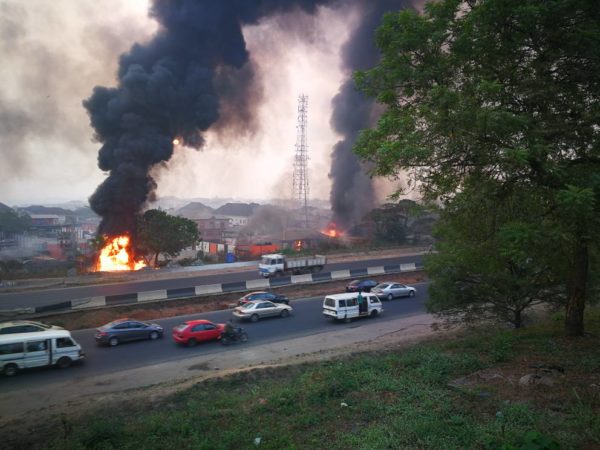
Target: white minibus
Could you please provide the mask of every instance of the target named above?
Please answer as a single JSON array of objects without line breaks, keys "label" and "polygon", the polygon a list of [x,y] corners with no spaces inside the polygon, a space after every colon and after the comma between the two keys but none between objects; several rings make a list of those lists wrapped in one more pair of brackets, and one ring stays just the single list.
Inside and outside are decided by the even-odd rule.
[{"label": "white minibus", "polygon": [[84,358],[84,353],[79,345],[72,337],[68,330],[50,330],[48,331],[0,335],[0,372],[7,376],[14,376],[20,369],[28,368],[55,365],[61,368],[67,368],[74,362]]},{"label": "white minibus", "polygon": [[376,295],[369,293],[343,293],[339,294],[334,294],[326,296],[323,303],[323,314],[327,317],[336,320],[344,320],[347,322],[354,318],[361,317],[374,317],[383,312],[382,303]]}]

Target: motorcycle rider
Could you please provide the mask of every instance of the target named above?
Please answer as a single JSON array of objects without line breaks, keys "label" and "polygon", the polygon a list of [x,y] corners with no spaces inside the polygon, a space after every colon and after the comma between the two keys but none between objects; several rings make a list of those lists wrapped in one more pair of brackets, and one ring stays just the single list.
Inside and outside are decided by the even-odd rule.
[{"label": "motorcycle rider", "polygon": [[223,336],[227,337],[231,339],[234,339],[235,335],[235,328],[234,328],[232,319],[229,319],[225,324],[223,331]]}]

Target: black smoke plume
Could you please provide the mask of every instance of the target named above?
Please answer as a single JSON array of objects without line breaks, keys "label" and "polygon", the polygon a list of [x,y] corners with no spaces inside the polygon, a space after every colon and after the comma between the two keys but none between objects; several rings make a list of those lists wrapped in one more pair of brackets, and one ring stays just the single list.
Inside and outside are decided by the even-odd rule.
[{"label": "black smoke plume", "polygon": [[356,70],[364,70],[374,66],[379,61],[379,53],[376,47],[374,37],[376,29],[380,25],[383,14],[390,11],[396,11],[412,4],[407,0],[379,0],[373,1],[356,2],[361,9],[361,22],[351,34],[343,49],[343,67],[348,77],[333,100],[333,112],[330,125],[344,138],[337,142],[331,155],[332,161],[329,176],[332,182],[330,198],[333,214],[333,220],[342,230],[347,230],[358,224],[364,215],[373,209],[375,200],[372,182],[358,158],[353,152],[352,148],[358,136],[359,131],[373,125],[377,115],[377,105],[369,98],[358,92],[351,77],[352,72]]},{"label": "black smoke plume", "polygon": [[134,235],[136,217],[147,202],[153,199],[156,184],[149,173],[153,166],[169,160],[173,152],[173,141],[176,137],[188,146],[200,149],[204,143],[203,132],[220,120],[221,95],[224,102],[237,108],[227,108],[226,124],[221,126],[244,130],[244,121],[251,117],[249,97],[255,79],[242,31],[242,25],[257,23],[263,17],[290,11],[296,8],[311,14],[326,0],[154,0],[149,14],[159,23],[159,31],[149,43],[135,45],[120,58],[117,88],[95,87],[92,96],[83,103],[89,114],[96,138],[102,144],[98,157],[98,166],[109,175],[90,198],[90,204],[93,210],[102,217],[99,234],[114,235],[126,233]]}]

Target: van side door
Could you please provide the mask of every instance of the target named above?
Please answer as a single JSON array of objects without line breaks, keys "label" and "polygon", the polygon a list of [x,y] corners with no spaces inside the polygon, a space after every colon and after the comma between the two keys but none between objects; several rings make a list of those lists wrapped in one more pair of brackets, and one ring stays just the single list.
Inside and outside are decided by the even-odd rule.
[{"label": "van side door", "polygon": [[51,364],[50,340],[29,340],[25,342],[25,354],[24,367],[36,367],[45,366]]},{"label": "van side door", "polygon": [[350,298],[346,299],[346,314],[348,318],[352,318],[360,316],[359,315],[359,309],[358,302],[357,298]]}]

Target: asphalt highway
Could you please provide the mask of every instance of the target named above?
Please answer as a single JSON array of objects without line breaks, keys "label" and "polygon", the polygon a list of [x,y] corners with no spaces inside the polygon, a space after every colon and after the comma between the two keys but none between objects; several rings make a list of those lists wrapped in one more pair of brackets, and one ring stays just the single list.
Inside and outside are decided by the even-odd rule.
[{"label": "asphalt highway", "polygon": [[[98,346],[94,339],[95,329],[73,331],[72,335],[83,348],[86,355],[85,361],[63,370],[53,367],[49,367],[22,371],[12,378],[0,377],[0,394],[16,389],[26,389],[30,386],[35,386],[72,379],[77,380],[87,377],[112,373],[154,364],[185,359],[203,354],[206,355],[230,351],[241,347],[248,348],[274,342],[331,331],[337,327],[361,327],[376,323],[425,312],[424,302],[427,297],[426,283],[415,284],[418,293],[412,298],[403,298],[383,302],[384,312],[376,318],[361,318],[348,323],[330,321],[322,315],[322,306],[323,296],[292,300],[294,312],[290,317],[284,318],[279,317],[263,319],[255,323],[244,322],[240,324],[248,333],[250,341],[225,347],[218,341],[202,343],[190,348],[178,345],[172,340],[171,331],[174,326],[185,321],[202,318],[221,323],[231,318],[231,309],[159,320],[155,321],[165,328],[165,337],[155,341],[140,341],[122,344],[115,347]],[[324,284],[324,295],[328,293]]]},{"label": "asphalt highway", "polygon": [[[124,294],[165,289],[173,289],[232,282],[241,282],[260,278],[256,270],[231,273],[203,275],[195,277],[175,278],[163,280],[144,281],[96,285],[34,291],[30,291],[0,294],[0,309],[8,309],[45,306],[70,300],[98,296],[103,296]],[[388,265],[411,263],[415,262],[418,266],[422,261],[422,255],[344,262],[325,265],[323,271],[327,272],[336,270],[355,269]]]}]

